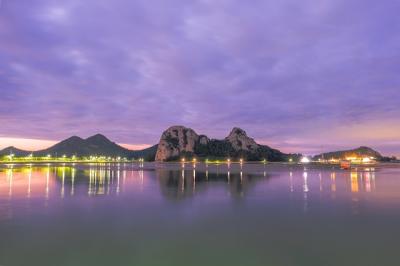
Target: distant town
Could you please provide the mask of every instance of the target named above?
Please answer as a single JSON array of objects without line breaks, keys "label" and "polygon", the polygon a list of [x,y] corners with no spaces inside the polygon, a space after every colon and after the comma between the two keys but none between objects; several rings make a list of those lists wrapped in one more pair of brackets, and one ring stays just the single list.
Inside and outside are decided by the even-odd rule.
[{"label": "distant town", "polygon": [[399,162],[397,158],[384,156],[371,148],[365,146],[349,150],[329,152],[313,156],[305,156],[301,154],[286,154],[267,146],[258,144],[252,138],[248,137],[245,131],[239,128],[234,128],[226,138],[222,140],[211,139],[204,135],[198,135],[194,130],[181,126],[173,126],[163,132],[159,143],[149,148],[141,150],[130,150],[122,147],[100,134],[85,139],[75,136],[62,141],[47,149],[38,151],[29,151],[21,150],[15,147],[8,147],[0,151],[0,163],[79,163],[146,162],[165,162],[198,163],[223,164],[253,162],[264,163],[272,162],[281,163],[296,163],[307,164],[311,163],[324,164],[375,164],[379,162]]}]

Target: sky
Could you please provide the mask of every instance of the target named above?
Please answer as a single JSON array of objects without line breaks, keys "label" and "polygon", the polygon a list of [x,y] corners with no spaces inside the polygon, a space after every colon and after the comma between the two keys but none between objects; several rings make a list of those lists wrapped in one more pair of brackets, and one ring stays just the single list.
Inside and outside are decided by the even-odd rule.
[{"label": "sky", "polygon": [[157,143],[163,131],[173,125],[183,125],[214,138],[225,138],[233,127],[240,127],[259,142],[287,152],[299,152],[309,154],[338,149],[354,148],[363,145],[370,146],[387,155],[400,155],[400,21],[398,0],[251,0],[173,0],[112,0],[0,0],[0,149],[11,145],[28,149],[41,149],[73,135],[84,137],[101,133],[118,143],[123,143],[130,147],[144,147]]}]

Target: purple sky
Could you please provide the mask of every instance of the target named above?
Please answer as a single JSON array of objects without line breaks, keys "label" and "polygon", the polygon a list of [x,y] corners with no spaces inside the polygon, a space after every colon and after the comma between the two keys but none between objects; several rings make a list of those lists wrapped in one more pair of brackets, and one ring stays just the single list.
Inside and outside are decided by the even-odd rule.
[{"label": "purple sky", "polygon": [[181,124],[214,138],[224,138],[233,126],[240,126],[258,141],[286,151],[310,153],[333,149],[369,145],[389,155],[400,155],[400,2],[396,0],[275,0],[271,1],[213,0],[188,1],[140,0],[0,0],[0,148],[14,143],[7,138],[24,138],[48,140],[60,140],[75,134],[84,137],[100,132],[119,143],[140,144],[155,144],[163,130],[172,125]]}]

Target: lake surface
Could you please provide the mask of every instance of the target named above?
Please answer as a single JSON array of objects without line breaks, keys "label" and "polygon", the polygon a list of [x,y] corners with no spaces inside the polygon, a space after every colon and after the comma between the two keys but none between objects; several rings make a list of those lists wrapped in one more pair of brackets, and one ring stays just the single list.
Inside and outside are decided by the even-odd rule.
[{"label": "lake surface", "polygon": [[67,165],[0,165],[0,265],[5,266],[49,265],[53,266],[74,265],[172,265],[232,265],[306,265],[352,265],[400,265],[400,168],[395,166],[362,167],[348,171],[330,167],[250,164],[241,165],[198,165],[186,164],[184,168],[179,164],[109,164]]}]

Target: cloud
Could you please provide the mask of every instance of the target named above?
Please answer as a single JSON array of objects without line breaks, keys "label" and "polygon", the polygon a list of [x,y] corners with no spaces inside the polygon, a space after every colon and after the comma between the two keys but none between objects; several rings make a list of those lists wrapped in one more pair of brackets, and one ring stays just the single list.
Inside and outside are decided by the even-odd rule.
[{"label": "cloud", "polygon": [[[309,135],[322,136],[324,132],[344,127],[381,120],[399,122],[400,77],[398,71],[400,64],[400,37],[396,33],[400,31],[400,19],[396,12],[400,4],[395,0],[373,1],[350,0],[298,1],[293,0],[244,2],[236,0],[155,2],[118,0],[112,2],[100,0],[76,1],[32,0],[29,5],[19,0],[5,2],[0,12],[0,135],[9,137],[59,139],[74,135],[86,136],[99,132],[104,133],[120,143],[157,143],[161,131],[173,124],[183,124],[214,137],[224,137],[233,126],[241,126],[257,139],[270,143],[287,143],[294,139],[303,144],[301,150],[313,145]],[[324,141],[347,146],[346,136],[329,135]],[[362,141],[375,141],[372,136]]]}]

